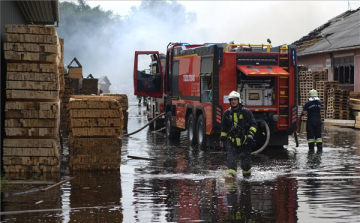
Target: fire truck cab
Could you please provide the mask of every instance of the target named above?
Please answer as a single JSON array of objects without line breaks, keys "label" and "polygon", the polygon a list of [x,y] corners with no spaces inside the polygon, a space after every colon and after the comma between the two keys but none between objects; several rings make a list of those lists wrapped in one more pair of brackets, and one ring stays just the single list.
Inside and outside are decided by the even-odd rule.
[{"label": "fire truck cab", "polygon": [[[165,125],[167,138],[179,138],[180,131],[187,131],[189,141],[192,145],[196,144],[203,148],[218,141],[221,128],[221,119],[225,110],[229,108],[228,93],[234,90],[238,91],[241,95],[243,105],[252,111],[259,125],[258,131],[255,138],[257,143],[255,150],[268,145],[276,145],[280,146],[288,144],[288,136],[295,131],[297,119],[296,86],[297,75],[296,66],[296,53],[295,46],[289,45],[283,45],[275,48],[269,45],[210,43],[201,44],[169,43],[165,56],[156,51],[136,51],[134,67],[134,95],[150,97],[149,112],[148,118],[151,119],[164,112],[165,118],[153,123],[152,129]],[[146,73],[140,66],[150,66],[150,72]],[[151,61],[144,62],[144,58]]]}]

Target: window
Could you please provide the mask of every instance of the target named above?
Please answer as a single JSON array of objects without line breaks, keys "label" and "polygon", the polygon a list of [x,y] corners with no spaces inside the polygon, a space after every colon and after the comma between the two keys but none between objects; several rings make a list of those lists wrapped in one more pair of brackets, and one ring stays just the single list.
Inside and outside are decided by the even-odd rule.
[{"label": "window", "polygon": [[339,83],[345,85],[354,84],[354,57],[352,56],[348,56],[350,57],[345,57],[335,58],[334,61],[334,80],[339,81]]}]

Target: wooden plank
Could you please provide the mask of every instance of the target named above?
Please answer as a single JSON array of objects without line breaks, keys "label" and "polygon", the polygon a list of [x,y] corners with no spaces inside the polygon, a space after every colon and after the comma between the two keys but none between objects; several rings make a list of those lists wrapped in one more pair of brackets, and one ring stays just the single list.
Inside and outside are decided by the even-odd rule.
[{"label": "wooden plank", "polygon": [[61,49],[60,50],[60,45],[54,44],[44,44],[24,43],[6,43],[5,41],[4,46],[4,50],[7,51],[26,52],[46,53],[59,54]]},{"label": "wooden plank", "polygon": [[81,128],[74,128],[71,124],[71,130],[74,136],[83,137],[96,136],[101,137],[99,136],[110,137],[118,137],[122,136],[123,133],[122,126],[120,127],[101,127]]},{"label": "wooden plank", "polygon": [[71,146],[70,149],[70,156],[75,155],[112,155],[117,156],[121,155],[121,145],[119,146],[111,146],[104,145],[100,146],[87,146],[89,147],[81,146]]},{"label": "wooden plank", "polygon": [[3,142],[3,146],[9,148],[13,147],[16,148],[59,148],[59,141],[58,143],[57,139],[19,139],[5,138]]},{"label": "wooden plank", "polygon": [[56,64],[48,64],[30,63],[23,62],[19,63],[13,63],[9,62],[11,63],[7,63],[7,72],[38,72],[43,73],[41,72],[48,73],[46,72],[53,73],[58,73],[58,68]]},{"label": "wooden plank", "polygon": [[35,34],[52,35],[57,36],[57,33],[55,27],[49,26],[37,25],[33,25],[15,24],[6,24],[5,27],[5,31],[6,33],[25,34]]},{"label": "wooden plank", "polygon": [[58,82],[59,77],[58,73],[40,73],[22,72],[7,72],[7,77],[5,78],[9,81],[35,81],[54,82]]},{"label": "wooden plank", "polygon": [[69,104],[69,108],[72,109],[106,109],[108,108],[119,109],[119,105],[118,101],[113,98],[105,96],[100,96],[80,97],[74,98],[77,96],[72,96],[72,98],[70,98]]},{"label": "wooden plank", "polygon": [[14,127],[10,128],[5,128],[5,132],[6,136],[11,137],[42,137],[57,138],[58,136],[58,127],[41,128],[27,127],[17,128]]},{"label": "wooden plank", "polygon": [[47,99],[58,100],[59,98],[59,91],[50,91],[32,90],[17,90],[9,89],[11,90],[6,90],[6,95],[7,99]]},{"label": "wooden plank", "polygon": [[9,89],[14,89],[19,90],[17,89],[26,90],[41,90],[54,91],[58,91],[59,89],[59,84],[56,82],[51,82],[33,81],[6,81],[6,88]]},{"label": "wooden plank", "polygon": [[69,181],[75,177],[71,177],[67,179],[59,182],[53,185],[43,189],[40,190],[44,192],[46,191],[62,184],[67,182],[68,181]]},{"label": "wooden plank", "polygon": [[130,155],[126,156],[133,159],[137,159],[152,160],[156,160],[154,158],[144,157]]},{"label": "wooden plank", "polygon": [[23,180],[10,180],[5,182],[7,183],[5,184],[9,184],[16,185],[18,184],[23,185],[51,185],[55,183],[54,181],[31,181],[25,180],[27,181]]},{"label": "wooden plank", "polygon": [[25,111],[17,110],[8,110],[6,111],[5,112],[5,118],[46,118],[56,118],[60,117],[60,112],[58,111],[52,111],[44,110],[46,111],[38,110],[23,110]]},{"label": "wooden plank", "polygon": [[13,51],[4,51],[4,57],[6,60],[15,61],[21,61],[40,62],[45,62],[50,63],[59,64],[60,60],[58,54],[44,53],[21,52]]},{"label": "wooden plank", "polygon": [[80,165],[84,164],[93,165],[91,164],[100,165],[109,165],[116,164],[120,165],[121,161],[121,156],[107,155],[97,155],[99,156],[91,155],[73,155],[71,156],[70,157],[70,165],[74,165],[80,164]]},{"label": "wooden plank", "polygon": [[53,128],[58,126],[59,124],[59,120],[57,119],[5,119],[5,127],[8,128],[18,128],[23,127],[45,128]]},{"label": "wooden plank", "polygon": [[98,147],[102,146],[117,147],[121,147],[122,143],[121,145],[122,141],[121,138],[93,138],[95,137],[89,138],[83,138],[75,137],[71,134],[69,138],[69,146],[72,147]]},{"label": "wooden plank", "polygon": [[59,111],[60,109],[60,101],[52,102],[41,102],[31,101],[33,102],[27,101],[6,101],[5,107],[5,111],[10,110],[38,110],[47,111],[45,110],[54,111]]},{"label": "wooden plank", "polygon": [[70,164],[72,171],[107,171],[112,170],[110,171],[115,171],[120,169],[120,164],[84,164]]},{"label": "wooden plank", "polygon": [[60,165],[53,165],[55,166],[47,165],[4,165],[4,169],[6,173],[22,173],[37,172],[41,173],[50,172],[54,173],[60,171]]},{"label": "wooden plank", "polygon": [[70,109],[70,117],[73,118],[118,118],[122,117],[122,111],[121,111],[118,109],[75,109]]},{"label": "wooden plank", "polygon": [[59,165],[60,163],[59,159],[58,157],[54,157],[32,156],[3,156],[3,161],[4,165],[51,165],[49,166]]},{"label": "wooden plank", "polygon": [[50,44],[59,44],[59,41],[57,36],[53,35],[45,35],[27,34],[17,34],[5,33],[5,42],[25,43],[38,43],[43,44],[41,43]]},{"label": "wooden plank", "polygon": [[58,147],[52,148],[16,148],[10,147],[12,148],[4,147],[3,150],[3,156],[6,157],[10,157],[8,156],[14,157],[12,156],[27,157],[59,157],[59,149]]},{"label": "wooden plank", "polygon": [[82,118],[78,119],[71,119],[71,126],[74,127],[108,127],[106,126],[113,127],[118,127],[123,126],[123,123],[121,118],[115,118],[117,119],[111,118]]}]

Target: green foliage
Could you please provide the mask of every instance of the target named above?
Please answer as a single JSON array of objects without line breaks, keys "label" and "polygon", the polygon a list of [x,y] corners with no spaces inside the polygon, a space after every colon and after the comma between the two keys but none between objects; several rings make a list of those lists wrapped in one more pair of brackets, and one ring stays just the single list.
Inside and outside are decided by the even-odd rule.
[{"label": "green foliage", "polygon": [[0,192],[2,192],[8,187],[7,180],[8,182],[7,178],[6,178],[2,176],[0,176]]}]

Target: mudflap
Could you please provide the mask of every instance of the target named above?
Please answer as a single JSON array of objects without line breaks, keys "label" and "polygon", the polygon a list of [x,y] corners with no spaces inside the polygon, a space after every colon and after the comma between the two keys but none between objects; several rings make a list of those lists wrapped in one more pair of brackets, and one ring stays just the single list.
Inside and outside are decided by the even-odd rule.
[{"label": "mudflap", "polygon": [[219,142],[220,134],[221,133],[217,133],[210,135],[206,135],[207,139],[206,137],[206,147],[210,149],[216,149],[220,148]]},{"label": "mudflap", "polygon": [[281,131],[277,132],[272,132],[271,135],[270,140],[268,146],[283,147],[281,146],[288,145],[288,136],[289,138],[287,131]]}]

